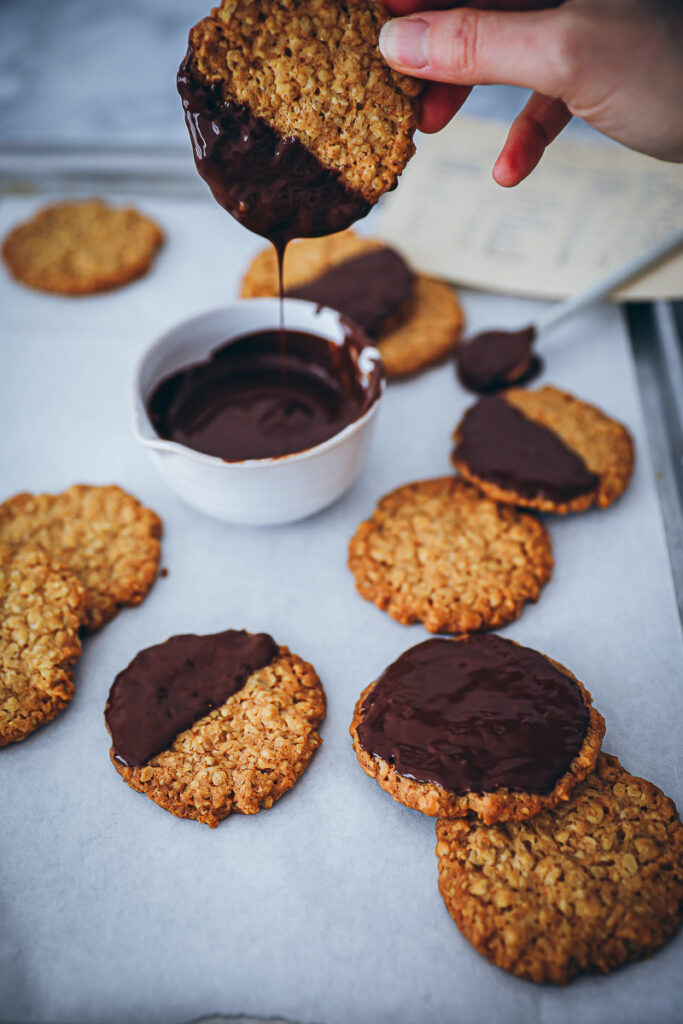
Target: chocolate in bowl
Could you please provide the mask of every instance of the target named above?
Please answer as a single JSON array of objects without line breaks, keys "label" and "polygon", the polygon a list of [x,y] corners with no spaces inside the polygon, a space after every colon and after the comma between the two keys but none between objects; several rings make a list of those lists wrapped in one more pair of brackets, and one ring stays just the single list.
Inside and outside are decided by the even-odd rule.
[{"label": "chocolate in bowl", "polygon": [[[287,329],[300,338],[291,357],[280,364],[278,299],[251,299],[192,318],[162,335],[144,354],[137,369],[133,395],[136,433],[173,489],[192,506],[219,519],[256,525],[292,521],[316,512],[338,498],[352,484],[362,464],[384,387],[381,357],[362,334],[337,312],[300,300],[287,300]],[[313,421],[305,426],[326,429],[303,440],[296,417],[303,411],[295,409],[291,423],[296,441],[285,451],[272,444],[270,454],[246,449],[213,454],[189,446],[190,439],[162,437],[151,418],[159,409],[149,409],[156,390],[180,373],[206,364],[228,344],[237,344],[235,365],[249,376],[252,369],[265,370],[271,390],[293,384],[302,385],[304,399],[313,401]],[[248,335],[262,335],[260,344],[244,342]],[[278,402],[275,403],[275,431],[278,435]]]}]

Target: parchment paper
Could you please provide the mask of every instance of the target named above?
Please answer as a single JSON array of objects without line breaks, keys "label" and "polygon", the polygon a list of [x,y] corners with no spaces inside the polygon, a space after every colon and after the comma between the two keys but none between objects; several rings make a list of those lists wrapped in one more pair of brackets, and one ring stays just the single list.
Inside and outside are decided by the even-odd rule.
[{"label": "parchment paper", "polygon": [[[661,162],[612,143],[562,138],[549,147],[535,172],[516,188],[503,189],[494,182],[490,172],[510,126],[499,121],[460,115],[444,131],[432,136],[420,136],[418,152],[402,176],[400,187],[386,201],[381,227],[384,235],[411,254],[415,262],[429,272],[472,287],[543,298],[562,298],[587,287],[680,228],[683,222],[683,167]],[[683,249],[622,289],[620,299],[637,300],[683,296]]]},{"label": "parchment paper", "polygon": [[[2,498],[20,490],[53,491],[78,481],[122,484],[159,512],[166,523],[162,564],[170,570],[139,608],[126,611],[86,643],[76,674],[77,694],[67,712],[25,741],[0,751],[0,1020],[172,1024],[215,1014],[272,1016],[317,1023],[540,1024],[674,1024],[681,1019],[682,934],[650,960],[605,977],[583,978],[560,990],[518,981],[490,965],[469,946],[447,914],[437,890],[434,822],[393,802],[357,766],[347,730],[359,691],[401,652],[428,636],[421,626],[403,627],[358,596],[345,563],[348,538],[382,493],[406,481],[449,472],[450,431],[470,400],[448,364],[387,390],[367,466],[352,491],[325,513],[292,526],[264,529],[231,527],[197,515],[168,490],[131,434],[128,388],[135,360],[154,336],[180,319],[232,300],[245,262],[260,244],[209,202],[142,202],[164,225],[169,239],[151,276],[112,294],[71,300],[31,293],[0,274],[2,337],[0,416]],[[566,387],[626,422],[635,435],[639,462],[630,490],[612,509],[549,522],[555,550],[556,572],[539,601],[502,633],[562,661],[586,683],[609,724],[604,747],[681,803],[682,643],[631,358],[618,308],[603,307],[562,326],[547,344],[545,380]],[[139,650],[181,631],[213,632],[230,626],[267,631],[317,666],[330,702],[322,746],[302,780],[269,812],[227,819],[217,830],[173,817],[124,785],[110,764],[102,711],[113,678]],[[530,302],[470,293],[464,297],[471,326],[524,323],[540,307]],[[27,199],[0,204],[0,233],[34,207]]]}]

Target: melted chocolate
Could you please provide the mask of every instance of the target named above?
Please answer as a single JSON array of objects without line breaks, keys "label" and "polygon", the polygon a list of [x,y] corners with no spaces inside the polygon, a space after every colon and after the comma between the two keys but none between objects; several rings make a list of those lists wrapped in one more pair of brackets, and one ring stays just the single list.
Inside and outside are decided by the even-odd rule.
[{"label": "melted chocolate", "polygon": [[159,436],[227,461],[284,456],[310,448],[332,437],[361,416],[379,396],[381,370],[379,366],[364,389],[358,366],[358,356],[367,340],[349,324],[345,343],[341,347],[326,339],[302,332],[286,331],[285,379],[280,344],[280,334],[276,329],[248,335],[217,349],[208,360],[185,367],[158,384],[147,402],[150,419]]},{"label": "melted chocolate", "polygon": [[269,664],[279,652],[275,641],[267,634],[250,634],[244,631],[229,630],[210,636],[180,635],[140,652],[127,668],[118,675],[111,688],[105,711],[105,719],[110,732],[116,760],[125,765],[141,765],[171,746],[175,737],[242,688],[251,674]]},{"label": "melted chocolate", "polygon": [[540,359],[535,355],[532,348],[537,336],[536,327],[530,326],[517,332],[495,330],[483,332],[460,346],[456,355],[457,372],[463,386],[474,392],[483,393],[494,392],[515,384],[525,383],[537,376],[542,366]]},{"label": "melted chocolate", "polygon": [[179,70],[177,82],[193,147],[196,166],[219,204],[250,230],[268,239],[281,251],[292,238],[325,235],[340,231],[367,214],[372,206],[362,196],[349,190],[336,172],[326,169],[295,137],[281,137],[261,119],[253,116],[245,105],[223,98],[220,82],[210,83],[197,77],[192,68],[192,56],[189,50]]},{"label": "melted chocolate", "polygon": [[362,705],[363,719],[357,731],[361,744],[369,753],[393,764],[400,775],[419,782],[434,783],[456,794],[494,791],[502,787],[533,793],[549,793],[582,746],[590,717],[578,685],[537,652],[496,636],[474,636],[462,641],[431,639],[407,651],[384,672]]},{"label": "melted chocolate", "polygon": [[595,490],[599,485],[599,477],[588,470],[580,456],[566,446],[559,437],[550,430],[526,417],[501,397],[484,397],[468,410],[459,429],[460,440],[454,452],[455,458],[464,462],[473,474],[525,498],[543,497],[556,502],[567,502],[578,496]]},{"label": "melted chocolate", "polygon": [[360,255],[332,267],[310,283],[287,291],[289,297],[308,300],[341,312],[357,324],[371,337],[376,337],[382,325],[412,293],[416,276],[398,253],[386,246]]}]

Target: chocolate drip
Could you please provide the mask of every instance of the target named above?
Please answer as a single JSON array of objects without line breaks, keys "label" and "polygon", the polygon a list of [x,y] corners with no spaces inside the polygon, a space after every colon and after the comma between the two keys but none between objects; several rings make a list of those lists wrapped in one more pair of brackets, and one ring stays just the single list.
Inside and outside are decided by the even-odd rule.
[{"label": "chocolate drip", "polygon": [[359,325],[371,337],[376,337],[382,325],[412,293],[415,281],[415,275],[399,254],[390,248],[384,247],[357,256],[334,266],[309,283],[287,291],[289,297],[303,299],[337,310]]},{"label": "chocolate drip", "polygon": [[242,688],[251,674],[269,664],[278,654],[278,646],[268,634],[250,634],[244,631],[229,630],[209,636],[180,635],[140,652],[127,668],[118,675],[110,691],[105,713],[116,760],[125,765],[141,765],[171,746],[176,736]]},{"label": "chocolate drip", "polygon": [[391,764],[401,776],[423,783],[434,783],[456,794],[492,792],[504,786],[515,791],[548,794],[582,747],[590,717],[578,685],[537,652],[493,635],[471,637],[461,641],[431,639],[408,650],[384,672],[362,705],[363,720],[358,728],[358,738],[367,752]]},{"label": "chocolate drip", "polygon": [[[364,413],[379,395],[381,373],[379,366],[365,390],[359,376],[358,357],[367,340],[349,324],[345,343],[340,347],[327,339],[302,332],[286,331],[286,355],[280,352],[280,334],[276,329],[248,335],[217,349],[205,362],[191,364],[158,384],[148,401],[148,414],[157,434],[198,451],[230,461],[283,456],[311,448],[337,434]],[[283,367],[287,384],[283,387]]]},{"label": "chocolate drip", "polygon": [[525,383],[537,376],[542,366],[540,359],[535,355],[532,348],[537,336],[536,328],[531,326],[516,332],[493,330],[481,333],[459,347],[456,357],[456,365],[459,378],[464,387],[478,393],[494,392],[515,384]]},{"label": "chocolate drip", "polygon": [[499,397],[486,397],[479,400],[465,415],[459,429],[460,439],[453,456],[465,463],[471,472],[482,479],[529,499],[540,497],[562,503],[595,490],[599,485],[599,477],[588,470],[580,456],[565,445],[559,437],[550,430],[526,417],[510,403]]},{"label": "chocolate drip", "polygon": [[363,196],[348,189],[336,172],[323,167],[312,153],[294,137],[281,137],[263,120],[252,115],[246,106],[223,98],[220,82],[208,83],[193,72],[191,50],[179,70],[177,82],[193,147],[197,169],[209,186],[218,203],[250,230],[270,240],[281,251],[293,237],[311,237],[333,233],[346,228],[369,212],[371,205]]}]

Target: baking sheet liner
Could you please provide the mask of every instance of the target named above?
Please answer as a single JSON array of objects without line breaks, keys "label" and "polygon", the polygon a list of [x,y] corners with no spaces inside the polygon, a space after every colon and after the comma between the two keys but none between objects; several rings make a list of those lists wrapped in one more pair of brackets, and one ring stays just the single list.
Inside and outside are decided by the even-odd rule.
[{"label": "baking sheet liner", "polygon": [[[367,465],[353,489],[332,508],[302,523],[267,529],[232,527],[197,515],[168,490],[132,436],[129,391],[134,363],[150,340],[178,320],[233,300],[247,259],[260,245],[209,201],[144,200],[141,205],[161,222],[169,237],[152,274],[118,293],[70,300],[31,292],[0,274],[1,347],[0,414],[2,498],[21,490],[56,491],[78,481],[120,484],[152,506],[164,519],[163,564],[169,571],[139,608],[126,611],[85,643],[72,706],[54,722],[22,743],[0,751],[0,1020],[168,1024],[216,1014],[242,1014],[330,1024],[365,1022],[596,1024],[679,1021],[683,935],[651,959],[608,976],[582,978],[563,989],[532,986],[492,967],[468,945],[448,916],[437,890],[434,822],[393,802],[358,767],[347,732],[360,690],[400,653],[428,636],[421,626],[403,627],[358,596],[345,564],[348,539],[382,493],[409,480],[449,473],[450,432],[470,400],[448,364],[387,389]],[[558,564],[539,602],[501,632],[566,664],[591,690],[608,726],[603,747],[682,803],[683,646],[630,351],[620,310],[605,305],[562,326],[543,344],[546,381],[571,390],[627,423],[637,440],[637,468],[631,487],[613,509],[548,520]],[[265,630],[316,665],[330,701],[322,746],[302,780],[273,809],[252,817],[232,816],[216,830],[174,818],[124,785],[110,764],[102,711],[112,680],[140,649],[180,632],[212,632],[228,627]],[[464,296],[470,328],[524,323],[542,307],[530,301],[473,293]],[[9,199],[0,204],[0,234],[34,209],[33,200]]]}]

